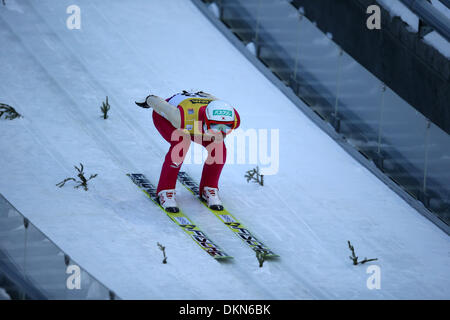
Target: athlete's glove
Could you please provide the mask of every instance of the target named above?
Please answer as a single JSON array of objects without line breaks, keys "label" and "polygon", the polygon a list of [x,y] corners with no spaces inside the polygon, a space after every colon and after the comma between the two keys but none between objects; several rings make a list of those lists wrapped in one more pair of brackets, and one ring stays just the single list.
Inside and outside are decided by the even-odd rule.
[{"label": "athlete's glove", "polygon": [[147,99],[152,96],[153,96],[155,95],[151,95],[147,96],[144,102],[136,102],[135,100],[135,104],[139,106],[139,107],[146,108],[151,108],[151,106],[147,104]]}]

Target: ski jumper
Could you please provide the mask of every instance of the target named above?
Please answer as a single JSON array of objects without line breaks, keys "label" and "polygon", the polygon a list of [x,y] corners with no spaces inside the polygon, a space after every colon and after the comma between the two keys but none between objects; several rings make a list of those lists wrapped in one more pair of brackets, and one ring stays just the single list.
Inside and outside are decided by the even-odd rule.
[{"label": "ski jumper", "polygon": [[[165,157],[157,189],[158,194],[162,190],[166,190],[175,189],[178,173],[181,167],[190,145],[191,141],[201,144],[208,150],[208,156],[204,164],[200,184],[200,193],[201,195],[205,186],[214,188],[218,188],[218,184],[221,172],[226,161],[226,148],[223,140],[217,141],[205,139],[204,132],[202,124],[205,118],[205,110],[207,105],[212,101],[218,99],[206,93],[190,93],[184,92],[175,95],[165,101],[179,110],[179,116],[176,122],[168,120],[163,112],[158,113],[157,111],[153,110],[152,116],[154,124],[161,135],[170,145],[169,150]],[[239,128],[240,123],[240,117],[235,109],[235,116],[233,129]],[[179,128],[174,127],[174,123],[179,126]]]}]

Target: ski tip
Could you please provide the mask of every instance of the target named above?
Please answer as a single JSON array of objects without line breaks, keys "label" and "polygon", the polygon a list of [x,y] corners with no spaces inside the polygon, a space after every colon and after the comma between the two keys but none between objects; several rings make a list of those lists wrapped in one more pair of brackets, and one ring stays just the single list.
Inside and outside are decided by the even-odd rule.
[{"label": "ski tip", "polygon": [[217,261],[222,262],[228,262],[233,260],[235,258],[231,256],[217,256],[219,257],[214,257]]},{"label": "ski tip", "polygon": [[276,254],[271,251],[268,251],[272,253],[267,253],[265,256],[266,259],[275,259],[280,258],[280,255]]}]

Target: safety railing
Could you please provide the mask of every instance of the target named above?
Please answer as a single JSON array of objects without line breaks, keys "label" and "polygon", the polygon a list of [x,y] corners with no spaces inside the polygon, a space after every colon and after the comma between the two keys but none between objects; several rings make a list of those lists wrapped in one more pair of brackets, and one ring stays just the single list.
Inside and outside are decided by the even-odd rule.
[{"label": "safety railing", "polygon": [[449,9],[450,9],[450,0],[438,0],[443,4]]},{"label": "safety railing", "polygon": [[332,41],[332,36],[321,31],[287,0],[221,0],[209,1],[203,0],[225,25],[283,82],[300,98],[325,121],[329,123],[337,132],[390,178],[415,198],[422,202],[425,207],[439,218],[447,227],[450,223],[450,136],[418,112],[357,62]]},{"label": "safety railing", "polygon": [[81,267],[39,230],[25,217],[17,210],[0,194],[0,274],[8,279],[8,283],[14,283],[14,299],[80,299],[90,299],[101,300],[118,298],[115,294]]},{"label": "safety railing", "polygon": [[[404,4],[420,18],[427,25],[432,28],[450,42],[450,19],[432,5],[432,4],[425,0],[399,0]],[[439,0],[448,7],[450,4],[448,0]]]}]

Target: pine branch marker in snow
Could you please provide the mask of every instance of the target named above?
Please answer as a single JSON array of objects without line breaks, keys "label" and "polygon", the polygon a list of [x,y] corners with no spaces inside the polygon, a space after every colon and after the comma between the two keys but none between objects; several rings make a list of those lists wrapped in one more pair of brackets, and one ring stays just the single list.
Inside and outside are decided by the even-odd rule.
[{"label": "pine branch marker in snow", "polygon": [[379,260],[377,258],[371,259],[364,258],[364,260],[360,261],[359,264],[363,264],[367,262],[375,261]]},{"label": "pine branch marker in snow", "polygon": [[13,120],[13,119],[22,117],[14,108],[6,104],[0,103],[0,119],[5,113],[5,119]]},{"label": "pine branch marker in snow", "polygon": [[256,168],[251,170],[247,171],[245,177],[247,180],[247,182],[251,182],[249,181],[252,180],[262,186],[264,185],[264,181],[263,179],[264,175],[261,175],[259,172],[259,167],[257,166]]},{"label": "pine branch marker in snow", "polygon": [[78,181],[74,178],[67,178],[65,179],[61,182],[55,185],[61,188],[62,187],[63,187],[66,182],[71,180],[79,184],[73,187],[76,188],[80,188],[78,187],[82,186],[86,192],[88,189],[87,182],[97,176],[97,174],[92,175],[87,179],[85,178],[84,173],[84,168],[81,162],[80,164],[80,168],[79,168],[76,166],[74,166],[78,173],[77,175],[80,180]]},{"label": "pine branch marker in snow", "polygon": [[107,119],[108,117],[108,115],[107,114],[110,109],[110,106],[108,100],[108,96],[106,96],[106,102],[102,102],[101,110],[103,114],[103,119]]},{"label": "pine branch marker in snow", "polygon": [[348,241],[348,245],[350,250],[351,250],[352,254],[352,256],[349,256],[350,260],[354,261],[353,262],[353,265],[363,264],[371,261],[375,261],[379,260],[377,258],[373,259],[370,259],[364,258],[364,260],[360,261],[358,261],[358,255],[357,257],[354,251],[354,247],[351,245],[350,241]]},{"label": "pine branch marker in snow", "polygon": [[164,264],[168,263],[167,262],[167,258],[165,252],[165,247],[159,243],[157,243],[157,244],[159,248],[163,253],[163,256],[164,258],[162,262]]},{"label": "pine branch marker in snow", "polygon": [[257,251],[256,253],[256,257],[257,257],[259,263],[259,267],[262,268],[263,266],[264,261],[265,263],[265,257],[266,259],[267,253],[265,252],[261,252]]}]

